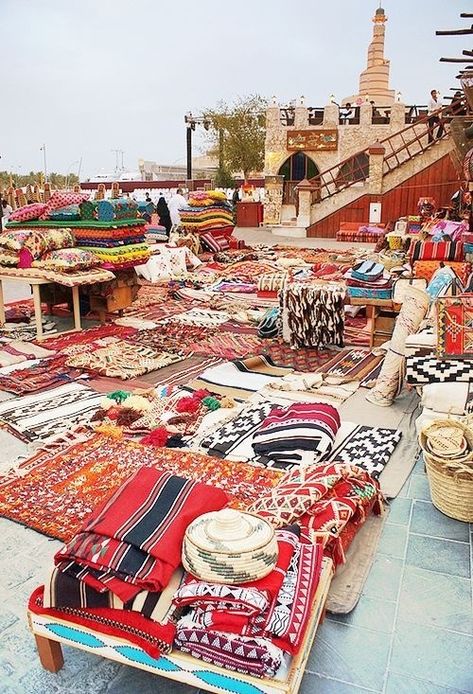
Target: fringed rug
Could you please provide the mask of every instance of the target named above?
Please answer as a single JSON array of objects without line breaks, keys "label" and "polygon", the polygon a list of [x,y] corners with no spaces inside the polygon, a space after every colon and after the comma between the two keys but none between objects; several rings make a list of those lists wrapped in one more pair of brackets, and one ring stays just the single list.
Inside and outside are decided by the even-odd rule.
[{"label": "fringed rug", "polygon": [[44,440],[81,424],[87,423],[98,408],[102,396],[86,386],[73,382],[43,392],[16,398],[0,403],[0,419],[9,431],[19,438],[26,441]]},{"label": "fringed rug", "polygon": [[368,349],[362,348],[356,349],[344,349],[316,370],[319,372],[361,381],[361,386],[372,387],[376,381],[376,376],[379,371],[380,365],[384,358],[384,355],[375,355]]},{"label": "fringed rug", "polygon": [[277,485],[281,477],[281,472],[220,460],[181,449],[158,449],[127,440],[95,435],[88,440],[71,446],[61,453],[50,455],[41,452],[25,463],[18,477],[0,487],[0,515],[51,537],[64,541],[69,541],[80,528],[85,518],[139,468],[148,465],[222,488],[230,496],[232,505],[238,508],[246,508],[266,490]]}]

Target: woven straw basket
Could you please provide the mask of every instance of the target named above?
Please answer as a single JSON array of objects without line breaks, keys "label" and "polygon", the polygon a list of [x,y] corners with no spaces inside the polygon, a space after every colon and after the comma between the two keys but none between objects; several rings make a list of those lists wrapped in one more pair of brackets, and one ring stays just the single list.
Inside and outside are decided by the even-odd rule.
[{"label": "woven straw basket", "polygon": [[[421,431],[419,439],[423,451],[433,504],[446,515],[457,520],[468,522],[473,522],[473,431],[469,424],[453,420],[437,420]],[[436,450],[436,454],[431,453],[432,448]],[[465,450],[465,440],[468,445]]]}]

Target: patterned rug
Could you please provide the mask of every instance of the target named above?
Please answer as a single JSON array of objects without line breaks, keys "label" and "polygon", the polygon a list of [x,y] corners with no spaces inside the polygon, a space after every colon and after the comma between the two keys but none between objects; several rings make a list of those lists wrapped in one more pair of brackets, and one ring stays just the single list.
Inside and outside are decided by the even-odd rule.
[{"label": "patterned rug", "polygon": [[16,398],[0,403],[0,419],[12,434],[25,441],[43,440],[59,434],[76,426],[87,423],[99,406],[101,396],[91,389],[81,384],[73,382],[43,392]]},{"label": "patterned rug", "polygon": [[232,359],[245,357],[249,355],[260,354],[266,342],[255,335],[247,334],[234,334],[230,332],[222,332],[218,331],[215,335],[211,335],[203,339],[196,341],[189,341],[188,348],[196,354],[211,354],[226,359]]},{"label": "patterned rug", "polygon": [[178,449],[158,449],[130,441],[94,435],[87,441],[73,445],[60,453],[52,455],[41,452],[25,463],[26,473],[0,487],[0,515],[22,524],[48,536],[64,541],[71,539],[94,508],[107,498],[135,471],[142,466],[148,465],[218,487],[229,493],[233,506],[246,508],[266,490],[277,485],[282,473],[256,467],[223,461],[203,455]]},{"label": "patterned rug", "polygon": [[262,353],[270,357],[275,364],[291,368],[297,371],[304,372],[314,372],[320,370],[321,365],[339,353],[335,350],[324,349],[319,350],[308,348],[302,348],[294,351],[289,345],[281,340],[274,341],[266,340],[263,348]]},{"label": "patterned rug", "polygon": [[42,359],[37,363],[25,362],[27,368],[21,368],[22,364],[17,368],[8,372],[0,375],[0,390],[7,391],[19,395],[23,395],[28,393],[32,393],[72,381],[82,374],[78,371],[70,368],[65,365],[65,357],[60,354],[48,358]]},{"label": "patterned rug", "polygon": [[38,344],[48,349],[58,351],[74,345],[83,345],[100,340],[106,337],[114,337],[124,339],[136,333],[136,329],[134,328],[120,326],[113,324],[107,324],[98,326],[78,332],[70,332],[61,334],[47,339]]},{"label": "patterned rug", "polygon": [[355,465],[365,470],[374,478],[378,478],[391,457],[402,436],[401,431],[394,429],[358,425],[343,421],[336,438],[334,446],[326,462],[340,462],[347,465]]},{"label": "patterned rug", "polygon": [[351,379],[359,380],[364,387],[372,387],[376,381],[377,373],[379,373],[380,365],[384,358],[384,355],[375,355],[368,349],[361,348],[357,349],[344,349],[316,370],[320,372]]}]

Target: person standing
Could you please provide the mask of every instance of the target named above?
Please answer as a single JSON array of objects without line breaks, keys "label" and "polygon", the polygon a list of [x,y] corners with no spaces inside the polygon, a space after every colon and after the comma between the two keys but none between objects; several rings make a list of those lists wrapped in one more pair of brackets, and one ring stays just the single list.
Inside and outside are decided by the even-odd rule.
[{"label": "person standing", "polygon": [[[428,125],[429,129],[428,134],[428,143],[432,143],[435,139],[439,140],[443,135],[445,131],[440,112],[442,107],[442,103],[436,90],[432,90],[430,94],[431,96],[428,107]],[[436,137],[434,137],[434,128],[438,125]]]},{"label": "person standing", "polygon": [[176,192],[171,198],[168,205],[169,210],[172,224],[174,226],[179,226],[181,221],[179,213],[179,210],[185,208],[188,203],[183,195],[182,189],[178,188]]},{"label": "person standing", "polygon": [[159,217],[159,222],[161,226],[164,226],[169,237],[170,232],[172,227],[172,223],[169,209],[164,197],[161,195],[158,200],[156,208],[157,213]]}]

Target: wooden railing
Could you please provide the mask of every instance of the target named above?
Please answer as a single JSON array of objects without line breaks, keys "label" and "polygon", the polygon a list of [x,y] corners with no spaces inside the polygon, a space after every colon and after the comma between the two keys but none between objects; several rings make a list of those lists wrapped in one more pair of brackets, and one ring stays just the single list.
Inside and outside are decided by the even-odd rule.
[{"label": "wooden railing", "polygon": [[[435,145],[437,135],[438,125],[434,126],[431,131],[429,124],[429,116],[424,116],[413,123],[381,140],[379,144],[383,146],[385,150],[383,168],[383,174],[389,173],[417,155],[423,153]],[[366,147],[321,173],[310,181],[320,189],[319,201],[323,200],[368,179],[369,175],[369,151],[370,147]],[[448,133],[445,126],[452,119],[452,106],[446,106],[439,110],[444,129],[440,139],[444,138]],[[471,119],[471,116],[454,116],[458,118]],[[462,105],[468,108],[466,100],[462,100]]]}]

